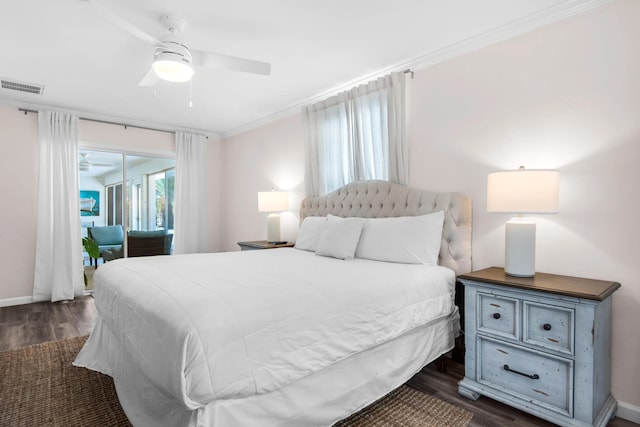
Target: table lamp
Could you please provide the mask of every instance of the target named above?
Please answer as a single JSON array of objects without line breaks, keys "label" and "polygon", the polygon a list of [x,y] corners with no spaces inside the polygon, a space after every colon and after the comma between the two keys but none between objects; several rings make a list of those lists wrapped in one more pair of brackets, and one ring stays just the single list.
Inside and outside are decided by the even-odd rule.
[{"label": "table lamp", "polygon": [[535,273],[535,245],[536,225],[534,221],[523,218],[521,214],[530,213],[557,213],[559,204],[559,172],[555,170],[526,170],[522,165],[519,170],[501,171],[489,173],[487,183],[487,212],[514,213],[519,214],[505,224],[505,273],[512,276],[523,277],[533,277]]},{"label": "table lamp", "polygon": [[267,241],[272,244],[280,244],[285,242],[280,241],[280,221],[279,212],[286,211],[289,207],[288,196],[287,192],[273,190],[266,192],[258,192],[258,208],[259,212],[268,212],[269,214],[267,218]]}]

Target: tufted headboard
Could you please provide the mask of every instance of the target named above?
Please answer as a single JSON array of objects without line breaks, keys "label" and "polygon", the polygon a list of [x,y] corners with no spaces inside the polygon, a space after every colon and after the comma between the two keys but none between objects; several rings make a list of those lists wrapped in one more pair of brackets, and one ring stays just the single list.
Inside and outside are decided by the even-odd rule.
[{"label": "tufted headboard", "polygon": [[419,190],[385,181],[374,180],[351,183],[323,196],[306,198],[302,201],[300,211],[300,221],[309,216],[325,216],[330,214],[342,217],[366,217],[370,218],[387,217],[414,216],[426,214],[443,210],[445,214],[442,240],[439,257],[439,265],[445,266],[455,271],[457,276],[471,271],[471,226],[472,214],[471,199],[464,194],[455,192],[442,193]]}]

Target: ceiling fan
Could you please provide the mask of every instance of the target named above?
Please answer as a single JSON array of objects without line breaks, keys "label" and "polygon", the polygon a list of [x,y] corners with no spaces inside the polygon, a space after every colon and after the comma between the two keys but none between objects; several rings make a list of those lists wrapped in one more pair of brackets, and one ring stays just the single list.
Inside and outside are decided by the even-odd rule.
[{"label": "ceiling fan", "polygon": [[154,86],[161,79],[173,82],[185,82],[190,80],[194,73],[194,67],[202,67],[219,68],[263,75],[271,75],[271,64],[264,62],[216,53],[192,50],[180,41],[179,36],[184,30],[187,24],[186,20],[172,15],[162,15],[159,20],[169,32],[160,39],[155,38],[128,21],[112,12],[93,0],[82,0],[89,2],[104,16],[119,27],[140,39],[155,46],[155,50],[151,67],[139,83],[140,86]]},{"label": "ceiling fan", "polygon": [[91,171],[91,170],[93,166],[102,167],[111,167],[112,165],[113,164],[105,163],[94,163],[89,160],[90,154],[88,153],[79,153],[80,157],[78,165],[80,171],[82,171],[86,172]]}]

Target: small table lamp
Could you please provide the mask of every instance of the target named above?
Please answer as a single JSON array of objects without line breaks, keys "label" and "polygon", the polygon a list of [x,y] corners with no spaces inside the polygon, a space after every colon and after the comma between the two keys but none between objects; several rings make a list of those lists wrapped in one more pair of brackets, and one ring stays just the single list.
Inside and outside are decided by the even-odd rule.
[{"label": "small table lamp", "polygon": [[559,172],[554,170],[526,170],[521,166],[519,170],[493,172],[488,175],[487,188],[487,212],[515,213],[519,214],[506,223],[505,230],[505,271],[508,275],[520,277],[533,277],[535,273],[535,244],[536,224],[531,220],[526,220],[521,215],[525,213],[557,213],[559,204]]},{"label": "small table lamp", "polygon": [[272,190],[268,192],[258,192],[258,208],[259,212],[269,212],[267,219],[267,242],[274,244],[285,243],[280,241],[280,221],[279,212],[285,211],[289,209],[288,193],[286,192]]}]

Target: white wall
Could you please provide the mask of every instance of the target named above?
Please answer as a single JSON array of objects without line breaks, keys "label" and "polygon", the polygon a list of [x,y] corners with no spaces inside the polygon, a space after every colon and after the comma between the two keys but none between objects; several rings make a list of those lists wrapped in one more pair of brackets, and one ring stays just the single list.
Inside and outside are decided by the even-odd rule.
[{"label": "white wall", "polygon": [[304,195],[304,171],[303,148],[300,137],[302,130],[302,120],[298,115],[275,122],[226,140],[222,143],[223,182],[222,180],[223,196],[221,249],[228,251],[238,250],[237,241],[258,240],[266,240],[266,220],[267,214],[258,212],[257,195],[258,191],[283,190],[290,192],[290,211],[281,214],[281,239],[295,241],[298,225],[298,209]]},{"label": "white wall", "polygon": [[[0,181],[1,185],[0,234],[0,306],[16,302],[28,302],[32,294],[37,214],[38,148],[38,120],[36,114],[24,114],[15,107],[0,106]],[[78,127],[78,136],[82,145],[96,148],[117,149],[131,152],[146,153],[175,153],[174,135],[170,133],[112,125],[81,120]],[[209,192],[208,205],[211,228],[209,232],[211,252],[219,250],[220,235],[219,231],[220,219],[220,140],[215,137],[210,137],[208,141],[209,172]]]},{"label": "white wall", "polygon": [[[637,282],[640,235],[638,186],[640,182],[640,61],[640,1],[619,0],[558,23],[417,72],[409,85],[410,185],[422,189],[465,192],[474,199],[473,257],[475,269],[504,264],[504,223],[509,219],[507,215],[485,213],[486,176],[489,171],[525,166],[529,168],[556,168],[560,170],[560,214],[538,217],[537,271],[619,281],[623,287],[613,296],[613,394],[619,400],[640,407],[640,379],[637,368],[640,357],[640,342],[636,328],[640,321],[640,286]],[[256,192],[273,186],[293,189],[292,198],[299,200],[303,192],[303,131],[299,115],[224,140],[222,157],[225,168],[222,248],[237,251],[236,241],[265,239],[265,217],[257,212]],[[292,240],[296,230],[288,230],[286,238]]]},{"label": "white wall", "polygon": [[32,114],[25,115],[14,108],[0,106],[0,191],[2,195],[0,199],[0,299],[17,298],[32,294],[37,216],[37,192],[39,155],[37,142],[38,134],[37,116]]}]

